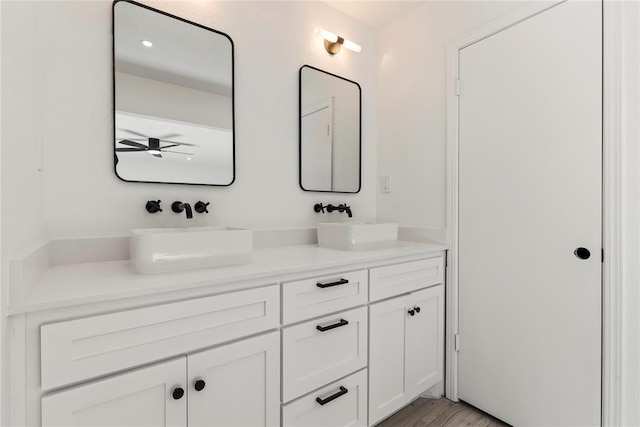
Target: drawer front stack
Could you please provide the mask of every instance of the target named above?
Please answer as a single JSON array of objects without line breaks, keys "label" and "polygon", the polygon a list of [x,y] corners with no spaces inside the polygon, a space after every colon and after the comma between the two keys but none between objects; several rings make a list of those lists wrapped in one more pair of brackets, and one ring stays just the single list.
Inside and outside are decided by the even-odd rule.
[{"label": "drawer front stack", "polygon": [[367,307],[362,307],[315,320],[284,329],[282,335],[283,351],[282,355],[283,367],[283,402],[287,402],[301,395],[324,385],[336,379],[347,375],[366,366],[367,362],[368,334]]},{"label": "drawer front stack", "polygon": [[44,391],[50,389],[119,371],[201,348],[206,345],[211,346],[240,337],[279,327],[279,288],[275,285],[267,287],[125,311],[51,324],[41,325],[41,384]]}]

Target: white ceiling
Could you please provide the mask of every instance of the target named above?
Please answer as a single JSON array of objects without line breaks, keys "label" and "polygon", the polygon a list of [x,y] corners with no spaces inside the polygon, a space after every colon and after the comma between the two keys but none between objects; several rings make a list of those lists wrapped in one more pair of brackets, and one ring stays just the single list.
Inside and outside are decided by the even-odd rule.
[{"label": "white ceiling", "polygon": [[[158,12],[126,2],[118,2],[114,9],[114,50],[116,71],[123,72],[226,96],[231,96],[232,74],[232,44],[228,37],[196,25],[192,25]],[[144,47],[141,40],[151,40],[154,44],[152,48]]]},{"label": "white ceiling", "polygon": [[335,0],[324,2],[336,8],[362,22],[378,29],[383,27],[398,18],[408,13],[412,10],[426,3],[426,1],[382,0],[384,1],[358,0]]}]

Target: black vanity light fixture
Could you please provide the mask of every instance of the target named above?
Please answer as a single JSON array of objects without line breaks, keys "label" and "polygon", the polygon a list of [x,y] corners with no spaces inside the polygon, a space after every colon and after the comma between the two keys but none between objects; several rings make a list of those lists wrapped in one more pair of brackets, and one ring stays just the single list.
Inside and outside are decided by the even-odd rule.
[{"label": "black vanity light fixture", "polygon": [[324,39],[324,44],[325,48],[329,54],[333,55],[339,52],[342,46],[355,52],[359,53],[363,47],[353,42],[321,28],[315,28],[315,33]]}]

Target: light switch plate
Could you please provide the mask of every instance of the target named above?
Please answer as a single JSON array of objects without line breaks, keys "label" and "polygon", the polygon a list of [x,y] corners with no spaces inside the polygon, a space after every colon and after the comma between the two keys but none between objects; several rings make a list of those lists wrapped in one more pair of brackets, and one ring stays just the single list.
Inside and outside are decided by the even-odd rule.
[{"label": "light switch plate", "polygon": [[391,192],[390,187],[390,176],[381,176],[380,181],[380,185],[381,193],[389,193]]}]

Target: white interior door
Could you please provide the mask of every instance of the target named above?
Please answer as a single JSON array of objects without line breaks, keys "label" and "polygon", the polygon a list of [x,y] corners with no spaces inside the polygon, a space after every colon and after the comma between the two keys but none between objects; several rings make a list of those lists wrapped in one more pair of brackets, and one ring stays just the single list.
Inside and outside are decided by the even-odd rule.
[{"label": "white interior door", "polygon": [[[601,2],[565,2],[460,51],[459,148],[459,397],[513,425],[600,425],[601,391],[601,255],[602,51]],[[573,251],[581,246],[592,252],[589,259],[579,259]]]},{"label": "white interior door", "polygon": [[306,109],[302,113],[301,131],[304,136],[303,142],[304,148],[301,152],[302,185],[304,189],[319,191],[332,191],[333,121],[333,99],[329,98]]}]

